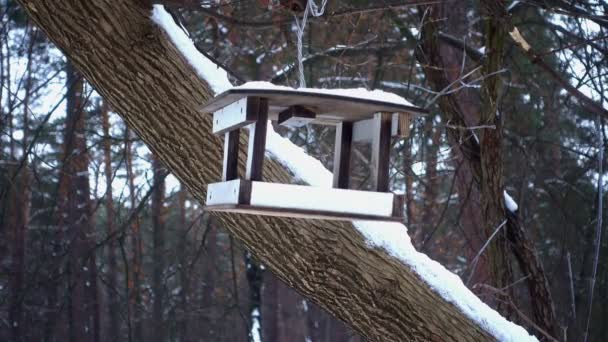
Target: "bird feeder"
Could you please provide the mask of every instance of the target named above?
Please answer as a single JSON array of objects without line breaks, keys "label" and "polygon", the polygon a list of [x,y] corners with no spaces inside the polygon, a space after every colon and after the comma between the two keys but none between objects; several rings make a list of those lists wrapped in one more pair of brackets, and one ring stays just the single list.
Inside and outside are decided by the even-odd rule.
[{"label": "bird feeder", "polygon": [[[410,105],[361,96],[355,92],[333,92],[323,89],[296,89],[284,87],[248,88],[247,84],[222,92],[200,110],[213,115],[213,134],[224,135],[224,151],[222,181],[208,185],[205,210],[277,216],[320,219],[398,221],[403,220],[403,196],[392,193],[389,188],[389,159],[392,136],[408,136],[412,116],[424,114],[424,110]],[[335,148],[333,172],[333,188],[326,188],[291,184],[269,183],[262,180],[268,120],[277,121],[280,125],[298,127],[308,124],[332,125],[336,127]],[[372,191],[354,190],[349,188],[351,168],[351,150],[353,142],[371,141],[372,147],[371,165]],[[245,178],[239,178],[237,170],[240,129],[249,126],[249,137]]]}]

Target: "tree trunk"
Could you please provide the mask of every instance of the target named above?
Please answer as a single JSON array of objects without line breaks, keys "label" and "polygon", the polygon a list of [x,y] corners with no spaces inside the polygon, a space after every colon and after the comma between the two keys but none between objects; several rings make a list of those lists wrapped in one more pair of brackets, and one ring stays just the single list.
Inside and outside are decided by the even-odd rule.
[{"label": "tree trunk", "polygon": [[9,302],[9,324],[11,328],[11,337],[13,341],[21,341],[26,339],[24,333],[27,329],[24,323],[24,279],[26,271],[25,262],[27,234],[27,227],[29,220],[31,190],[30,185],[30,169],[28,152],[29,126],[29,107],[32,94],[32,61],[37,29],[30,27],[32,30],[29,36],[23,103],[23,129],[22,152],[22,164],[15,168],[15,173],[9,173],[9,177],[15,180],[9,186],[8,219],[9,223],[7,227],[12,231],[10,242],[12,251],[9,278],[9,287],[11,295]]},{"label": "tree trunk", "polygon": [[[476,163],[469,161],[476,156],[470,156],[472,146],[468,146],[471,141],[461,139],[473,139],[472,135],[449,128],[447,132],[447,140],[451,146],[452,164],[455,170],[455,190],[458,195],[460,207],[458,217],[458,223],[461,227],[460,232],[466,242],[466,255],[469,261],[473,259],[486,241],[483,219],[480,209],[481,205],[481,195],[474,178]],[[454,122],[451,118],[457,116],[450,113],[457,111],[459,119],[463,126],[472,126],[478,122],[480,106],[478,93],[469,88],[463,88],[447,97],[442,97],[439,102],[442,112],[443,118],[442,122]],[[440,79],[440,73],[430,74],[426,69],[427,77],[432,81],[431,86],[435,89],[440,89],[442,82],[446,85],[457,81],[462,74],[462,49],[438,43],[433,49],[434,55],[428,55],[431,51],[430,44],[423,45],[426,55],[441,66],[439,70],[443,70],[444,80]],[[466,17],[469,9],[463,1],[448,6],[436,7],[429,13],[435,16],[445,18],[445,26],[452,35],[460,37],[469,35],[470,24]],[[479,283],[490,283],[486,255],[482,254],[469,284],[473,286]],[[439,9],[450,14],[444,15],[434,13]],[[463,148],[462,141],[468,145]],[[435,33],[429,32],[430,37]]]},{"label": "tree trunk", "polygon": [[[8,289],[10,293],[8,307],[8,321],[7,323],[10,327],[10,335],[11,341],[24,341],[27,328],[24,323],[24,303],[25,292],[24,281],[26,269],[25,259],[27,232],[27,224],[29,215],[29,172],[26,165],[21,171],[17,172],[15,167],[8,168],[7,178],[13,179],[12,183],[9,187],[7,194],[6,223],[4,227],[8,229],[8,241],[10,241],[9,250],[11,251],[10,263],[8,266]],[[3,332],[0,336],[4,336]]]},{"label": "tree trunk", "polygon": [[[522,273],[528,275],[526,282],[528,286],[533,316],[536,324],[550,334],[555,334],[555,316],[550,291],[542,266],[532,244],[526,236],[516,213],[505,211],[503,194],[501,149],[502,123],[497,115],[498,87],[500,82],[497,75],[484,79],[484,84],[482,88],[483,112],[479,122],[497,125],[492,133],[486,128],[479,139],[471,130],[448,130],[449,136],[461,153],[481,194],[483,213],[483,225],[486,237],[493,233],[502,223],[506,223],[501,233],[496,235],[494,242],[487,253],[490,273],[494,284],[508,283],[509,273],[505,245],[508,238],[510,251],[517,261]],[[451,82],[450,68],[444,64],[438,38],[442,13],[447,13],[446,5],[433,5],[428,7],[427,23],[423,26],[421,47],[418,51],[417,58],[425,66],[424,70],[435,91],[439,91],[446,88]],[[502,68],[500,52],[505,33],[504,28],[505,23],[497,20],[502,14],[494,11],[504,11],[502,4],[495,1],[485,1],[482,5],[488,24],[485,31],[487,48],[494,59],[487,58],[484,68],[484,74]],[[455,94],[443,95],[439,100],[439,105],[449,121],[455,126],[467,127],[478,123],[467,116],[466,108],[468,104]],[[421,13],[426,11],[426,6]]]},{"label": "tree trunk", "polygon": [[427,243],[427,239],[432,239],[431,235],[439,217],[437,208],[438,204],[439,181],[437,169],[439,148],[441,140],[441,130],[435,124],[434,116],[428,116],[425,127],[424,148],[426,156],[425,179],[423,197],[424,195],[424,207],[422,211],[422,220],[420,229],[416,230],[417,233],[414,240],[417,246],[421,246],[422,242]]},{"label": "tree trunk", "polygon": [[277,283],[278,289],[276,307],[278,322],[278,333],[277,339],[273,342],[306,341],[307,333],[307,322],[305,312],[303,311],[302,300],[300,295],[286,286],[286,285],[275,279]]},{"label": "tree trunk", "polygon": [[414,230],[418,222],[416,214],[417,212],[416,203],[414,197],[414,179],[412,167],[413,163],[412,155],[411,150],[411,139],[407,139],[403,152],[403,166],[405,189],[406,208],[407,220],[406,222],[408,227]]},{"label": "tree trunk", "polygon": [[248,313],[251,326],[250,336],[249,337],[250,341],[257,341],[252,337],[257,336],[262,336],[262,332],[263,326],[261,316],[261,312],[263,279],[263,269],[252,257],[252,256],[248,251],[244,251],[244,259],[246,271],[246,276],[248,285],[249,293]]},{"label": "tree trunk", "polygon": [[[128,288],[130,312],[132,317],[128,318],[131,320],[133,329],[130,333],[130,338],[137,342],[144,341],[143,332],[143,305],[141,295],[141,283],[143,275],[142,270],[142,261],[143,247],[141,239],[140,222],[138,215],[133,221],[130,227],[131,233],[131,263]],[[129,198],[131,210],[135,211],[137,207],[136,194],[136,190],[133,169],[133,154],[132,145],[133,137],[128,127],[125,132],[125,162],[129,192]]]},{"label": "tree trunk", "polygon": [[561,160],[560,135],[559,115],[560,111],[559,100],[559,89],[548,89],[545,100],[546,108],[545,114],[543,118],[545,129],[548,132],[547,137],[550,143],[548,147],[548,169],[545,173],[548,178],[555,178],[560,179],[564,177],[561,171]]},{"label": "tree trunk", "polygon": [[109,108],[106,101],[103,101],[101,106],[102,126],[104,137],[103,141],[104,167],[105,178],[107,187],[105,196],[106,212],[106,231],[108,236],[112,237],[108,242],[106,247],[108,264],[107,285],[108,291],[107,290],[108,316],[109,320],[108,325],[108,339],[112,341],[120,341],[120,305],[118,293],[120,293],[118,289],[118,265],[116,251],[117,246],[115,237],[116,229],[114,222],[115,218],[115,211],[112,185],[113,181],[112,164],[112,153],[111,149],[112,145],[110,133],[109,112]]},{"label": "tree trunk", "polygon": [[262,314],[262,320],[264,323],[262,333],[262,340],[266,342],[277,342],[279,334],[279,327],[278,329],[280,319],[278,311],[279,304],[278,291],[278,282],[275,276],[269,272],[264,275],[264,282]]},{"label": "tree trunk", "polygon": [[[210,313],[217,304],[214,301],[214,294],[216,287],[216,266],[218,262],[218,241],[217,236],[218,232],[215,224],[212,223],[212,218],[206,215],[202,217],[201,229],[208,230],[205,247],[206,253],[203,261],[201,273],[202,284],[201,289],[201,302],[200,306],[204,308]],[[207,336],[206,340],[212,340],[217,339],[216,331],[209,329],[204,329]]]},{"label": "tree trunk", "polygon": [[[501,80],[500,75],[496,74],[503,66],[503,52],[504,48],[505,32],[501,24],[489,10],[482,10],[482,14],[485,19],[485,45],[488,50],[488,54],[482,69],[485,76],[481,86],[481,114],[479,125],[495,126],[495,129],[484,129],[480,131],[479,136],[480,144],[482,209],[487,240],[491,238],[495,231],[499,231],[488,246],[487,253],[489,261],[492,284],[497,289],[512,288],[508,286],[513,282],[512,269],[509,259],[505,225],[506,221],[506,213],[503,193],[504,189],[502,149],[504,115],[499,114],[499,101]],[[510,307],[499,298],[496,302],[498,311],[509,317],[511,311]],[[486,4],[482,4],[482,8],[486,8]]]},{"label": "tree trunk", "polygon": [[89,158],[86,145],[86,116],[83,92],[84,88],[84,82],[82,77],[69,62],[66,69],[68,90],[67,99],[67,114],[65,128],[62,174],[60,178],[58,199],[60,224],[65,235],[63,244],[66,244],[68,258],[67,273],[67,329],[67,336],[70,341],[99,341],[97,291],[95,287],[97,278],[92,237],[89,179],[88,174]]},{"label": "tree trunk", "polygon": [[189,324],[188,313],[188,300],[190,292],[189,260],[187,258],[188,252],[187,254],[188,229],[186,208],[185,204],[187,195],[187,191],[183,185],[180,185],[180,189],[178,193],[178,206],[179,218],[177,231],[181,233],[178,250],[179,270],[179,278],[181,290],[179,294],[179,305],[177,321],[177,334],[179,341],[190,342],[188,331]]},{"label": "tree trunk", "polygon": [[[221,139],[211,134],[210,117],[197,112],[197,108],[214,96],[208,84],[196,76],[195,72],[161,29],[150,21],[151,8],[136,0],[93,0],[89,1],[19,0],[27,12],[57,45],[76,63],[104,97],[199,201],[204,202],[206,194],[205,185],[218,179],[221,173]],[[383,250],[372,247],[350,223],[226,214],[217,214],[225,227],[249,249],[253,255],[289,285],[350,325],[369,340],[458,340],[462,341],[493,340],[491,336],[430,288],[407,266]],[[273,159],[265,164],[264,179],[285,182],[292,180],[289,173]]]},{"label": "tree trunk", "polygon": [[154,177],[154,183],[155,189],[152,195],[153,244],[153,276],[152,283],[153,305],[153,314],[152,318],[153,332],[152,341],[163,342],[165,339],[165,332],[163,314],[164,286],[164,281],[163,276],[164,272],[165,224],[164,212],[165,184],[165,171],[159,159],[153,154],[152,166]]}]

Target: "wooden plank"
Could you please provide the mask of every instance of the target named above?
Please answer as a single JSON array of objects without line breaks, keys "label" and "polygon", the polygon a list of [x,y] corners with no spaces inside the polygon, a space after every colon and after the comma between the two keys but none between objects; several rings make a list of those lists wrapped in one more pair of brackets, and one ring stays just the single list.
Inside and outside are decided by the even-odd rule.
[{"label": "wooden plank", "polygon": [[208,184],[207,189],[206,205],[228,205],[249,204],[251,196],[251,182],[239,179],[234,180]]},{"label": "wooden plank", "polygon": [[393,216],[395,217],[399,217],[403,218],[404,216],[405,195],[396,195],[395,193],[394,197],[393,208]]},{"label": "wooden plank", "polygon": [[269,99],[269,119],[277,120],[279,113],[292,106],[298,105],[306,107],[316,113],[315,123],[321,123],[341,121],[357,121],[370,118],[377,112],[407,112],[417,115],[424,115],[429,112],[425,109],[413,106],[397,104],[385,101],[371,100],[354,96],[338,95],[311,91],[302,91],[295,89],[251,89],[235,88],[220,94],[201,108],[202,113],[211,113],[245,97],[260,97]]},{"label": "wooden plank", "polygon": [[372,143],[372,162],[371,169],[372,179],[372,190],[382,192],[389,192],[389,166],[390,158],[391,136],[391,127],[392,113],[376,113],[374,116],[374,135]]},{"label": "wooden plank", "polygon": [[264,159],[266,141],[268,118],[268,101],[264,98],[259,98],[256,106],[248,106],[247,111],[254,111],[257,118],[256,122],[251,124],[249,132],[248,155],[247,154],[246,179],[249,180],[262,180],[262,174]]},{"label": "wooden plank", "polygon": [[340,221],[370,221],[393,222],[402,222],[404,217],[392,217],[369,215],[365,215],[353,213],[344,213],[328,211],[299,209],[293,208],[274,208],[251,205],[212,205],[203,207],[204,210],[214,212],[226,212],[242,214],[248,214],[268,216],[307,219],[337,220]]},{"label": "wooden plank", "polygon": [[336,127],[335,148],[333,172],[333,187],[336,188],[348,189],[350,180],[350,172],[351,152],[353,132],[353,122],[341,122]]},{"label": "wooden plank", "polygon": [[246,97],[239,100],[219,109],[213,113],[213,134],[220,134],[243,127],[257,121],[257,112],[249,109],[251,107],[255,107],[259,106],[259,98]]},{"label": "wooden plank", "polygon": [[412,114],[406,112],[400,113],[393,114],[392,127],[392,135],[400,137],[405,138],[409,137],[410,133],[410,127],[412,120]]},{"label": "wooden plank", "polygon": [[239,179],[220,183],[208,184],[207,205],[226,205],[247,204],[262,207],[292,209],[301,210],[338,212],[347,214],[366,215],[388,217],[394,216],[394,200],[395,194],[391,193],[329,188],[290,184],[272,183],[256,181],[247,181]]},{"label": "wooden plank", "polygon": [[304,107],[296,105],[297,106],[292,106],[283,111],[279,113],[278,118],[278,124],[285,126],[292,127],[301,127],[313,122],[316,116],[315,113],[311,111]]},{"label": "wooden plank", "polygon": [[271,207],[305,209],[310,210],[323,210],[350,213],[383,216],[391,216],[393,211],[393,193],[362,191],[347,189],[340,189],[300,185],[262,182],[252,181],[251,199],[250,204],[253,205]]},{"label": "wooden plank", "polygon": [[224,148],[223,169],[222,180],[227,181],[232,180],[238,178],[238,165],[239,145],[239,141],[240,129],[236,129],[225,133]]}]

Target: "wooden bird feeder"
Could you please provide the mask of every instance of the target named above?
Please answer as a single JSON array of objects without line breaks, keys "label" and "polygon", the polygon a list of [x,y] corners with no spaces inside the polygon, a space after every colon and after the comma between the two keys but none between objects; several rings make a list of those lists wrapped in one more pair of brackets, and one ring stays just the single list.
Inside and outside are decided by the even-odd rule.
[{"label": "wooden bird feeder", "polygon": [[[264,89],[259,87],[248,88],[244,85],[220,94],[202,108],[201,112],[213,114],[213,133],[225,135],[222,182],[208,184],[206,210],[278,216],[322,219],[398,221],[403,220],[403,195],[392,194],[389,188],[389,159],[392,136],[408,136],[412,116],[424,114],[425,110],[409,105],[351,95],[347,92],[335,93],[322,89],[309,89],[301,90],[281,87]],[[333,176],[333,188],[263,182],[262,177],[268,120],[276,121],[282,125],[297,127],[308,124],[335,125],[336,131]],[[351,147],[353,142],[372,141],[371,171],[373,180],[373,192],[348,189],[351,169]],[[237,170],[240,129],[249,125],[249,137],[245,178],[239,178]]]}]

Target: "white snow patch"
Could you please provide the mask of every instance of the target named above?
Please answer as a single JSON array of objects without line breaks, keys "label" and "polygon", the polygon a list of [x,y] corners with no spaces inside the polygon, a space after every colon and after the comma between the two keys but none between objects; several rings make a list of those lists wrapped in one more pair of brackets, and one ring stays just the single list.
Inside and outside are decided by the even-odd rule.
[{"label": "white snow patch", "polygon": [[251,319],[252,323],[250,334],[251,337],[254,342],[260,342],[262,341],[260,333],[261,326],[260,325],[260,313],[258,309],[257,308],[252,311],[251,315]]},{"label": "white snow patch", "polygon": [[525,329],[507,320],[494,310],[484,303],[467,288],[459,277],[446,269],[440,264],[422,253],[417,252],[413,246],[405,226],[399,223],[382,223],[366,221],[353,222],[358,229],[374,246],[384,248],[388,253],[401,260],[413,269],[427,284],[447,301],[453,304],[471,319],[477,323],[485,330],[501,341],[517,342],[522,341],[537,341],[536,337],[530,336]]},{"label": "white snow patch", "polygon": [[505,204],[507,208],[510,212],[514,213],[518,210],[518,206],[514,199],[510,196],[506,190],[503,191],[505,192],[503,192]]},{"label": "white snow patch", "polygon": [[224,91],[232,87],[225,70],[208,59],[198,51],[193,43],[183,30],[179,27],[171,16],[162,5],[153,5],[152,20],[165,30],[171,40],[192,66],[197,72],[200,77],[208,82],[212,88],[214,92],[219,93]]},{"label": "white snow patch", "polygon": [[[529,335],[525,329],[507,320],[492,309],[466,288],[460,278],[424,254],[417,252],[412,245],[405,226],[399,223],[383,223],[363,221],[355,221],[354,225],[364,236],[372,246],[383,248],[389,253],[399,259],[414,270],[429,286],[447,301],[452,303],[457,307],[467,316],[500,341],[511,341],[515,342],[538,341],[535,337]],[[317,160],[309,156],[300,148],[294,145],[288,140],[281,137],[271,129],[268,129],[267,151],[298,178],[312,185],[321,186],[331,186],[331,173]],[[179,49],[189,61],[202,78],[206,80],[217,93],[225,91],[231,87],[225,72],[217,67],[195,49],[192,43],[161,5],[154,5],[153,20],[165,30]]]}]

